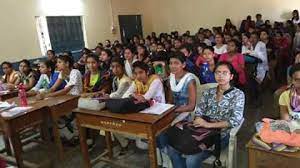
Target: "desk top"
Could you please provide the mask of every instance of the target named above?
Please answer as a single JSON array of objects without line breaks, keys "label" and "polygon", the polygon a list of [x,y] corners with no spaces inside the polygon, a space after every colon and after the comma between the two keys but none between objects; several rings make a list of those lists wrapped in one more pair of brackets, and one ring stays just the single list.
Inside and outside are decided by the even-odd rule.
[{"label": "desk top", "polygon": [[73,112],[76,113],[86,114],[93,115],[101,117],[106,117],[124,120],[130,121],[147,123],[151,124],[155,123],[169,114],[173,112],[174,112],[175,107],[172,107],[172,108],[160,115],[149,114],[139,113],[131,113],[123,114],[113,113],[107,110],[98,111],[90,110],[79,108],[74,109]]},{"label": "desk top", "polygon": [[15,97],[18,95],[18,90],[13,90],[11,91],[0,91],[0,100],[3,101],[4,101],[10,98]]},{"label": "desk top", "polygon": [[246,148],[248,148],[261,151],[268,153],[279,155],[287,157],[296,158],[300,159],[300,151],[296,152],[283,152],[269,151],[262,148],[261,148],[253,143],[251,139],[246,146],[248,147]]},{"label": "desk top", "polygon": [[[2,117],[0,114],[0,117],[4,119],[5,120],[10,120],[23,115],[27,113],[29,113],[38,110],[42,108],[55,106],[63,103],[74,99],[79,98],[79,96],[65,95],[64,96],[50,97],[43,100],[36,100],[36,98],[34,97],[29,97],[28,100],[28,106],[31,106],[32,108],[27,110],[26,112],[22,113],[19,114],[21,115],[15,115],[11,117]],[[20,104],[19,103],[18,97],[15,97],[7,100],[6,101],[10,103],[15,102],[16,104]]]}]

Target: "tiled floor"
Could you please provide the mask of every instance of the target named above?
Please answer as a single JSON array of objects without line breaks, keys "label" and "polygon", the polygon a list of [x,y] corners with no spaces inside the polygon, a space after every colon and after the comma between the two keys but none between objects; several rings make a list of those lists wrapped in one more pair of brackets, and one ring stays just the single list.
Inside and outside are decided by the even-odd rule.
[{"label": "tiled floor", "polygon": [[[254,123],[263,117],[275,117],[273,106],[273,96],[271,91],[265,91],[263,98],[263,105],[258,108],[253,107],[250,102],[246,104],[245,117],[245,122],[238,135],[238,168],[247,168],[247,151],[245,146],[254,132]],[[37,163],[43,163],[44,167],[53,167],[58,168],[62,167],[69,168],[78,168],[82,167],[82,160],[80,151],[79,146],[67,152],[67,157],[64,162],[59,161],[57,160],[55,152],[47,152],[47,150],[37,145],[27,145],[24,150],[25,151],[24,158]],[[144,151],[137,149],[132,144],[129,154],[120,158],[115,158],[114,161],[119,164],[125,167],[134,168],[140,168],[149,167],[148,155],[147,151]],[[95,158],[97,154],[101,153],[104,148],[104,139],[100,136],[96,142],[97,144],[93,151],[91,151],[91,157]],[[103,162],[101,162],[94,166],[96,168],[112,168],[118,166],[109,165]],[[205,167],[211,167],[206,165],[205,165]]]}]

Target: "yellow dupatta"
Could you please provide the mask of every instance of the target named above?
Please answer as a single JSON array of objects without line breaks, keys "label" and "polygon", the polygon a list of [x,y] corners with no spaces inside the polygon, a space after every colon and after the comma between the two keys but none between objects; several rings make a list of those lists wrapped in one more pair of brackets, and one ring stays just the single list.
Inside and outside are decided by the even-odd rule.
[{"label": "yellow dupatta", "polygon": [[136,93],[139,94],[143,95],[148,91],[151,84],[155,79],[159,79],[160,78],[156,75],[151,75],[148,80],[146,84],[144,84],[141,82],[135,79],[135,82],[134,80],[136,87]]}]

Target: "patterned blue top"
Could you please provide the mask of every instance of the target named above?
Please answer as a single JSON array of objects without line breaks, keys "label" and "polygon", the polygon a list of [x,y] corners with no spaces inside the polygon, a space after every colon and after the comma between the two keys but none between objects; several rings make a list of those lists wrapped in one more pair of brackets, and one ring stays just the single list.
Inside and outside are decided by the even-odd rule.
[{"label": "patterned blue top", "polygon": [[[230,127],[234,127],[239,126],[243,118],[244,107],[245,101],[245,97],[244,93],[240,90],[234,87],[228,92],[224,94],[222,100],[218,102],[216,98],[217,94],[217,87],[216,87],[204,91],[199,103],[198,103],[195,115],[198,116],[206,116],[210,118],[211,120],[216,121],[227,121],[230,125]],[[222,132],[225,133],[229,133],[230,129],[226,129]]]}]

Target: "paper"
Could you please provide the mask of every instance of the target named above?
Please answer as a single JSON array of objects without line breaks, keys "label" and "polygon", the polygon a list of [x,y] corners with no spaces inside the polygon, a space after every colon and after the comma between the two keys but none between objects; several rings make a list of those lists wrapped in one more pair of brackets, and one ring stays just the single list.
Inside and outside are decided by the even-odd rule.
[{"label": "paper", "polygon": [[1,96],[2,95],[7,94],[11,91],[7,90],[2,90],[4,91],[0,91]]},{"label": "paper", "polygon": [[160,115],[162,114],[174,106],[175,105],[170,104],[158,103],[154,103],[152,106],[140,112],[140,113],[153,114]]},{"label": "paper", "polygon": [[16,115],[18,115],[24,113],[33,107],[29,107],[29,106],[27,107],[15,107],[7,111],[1,113],[2,117],[12,117]]},{"label": "paper", "polygon": [[5,108],[13,106],[14,105],[7,102],[0,102],[0,108]]}]

